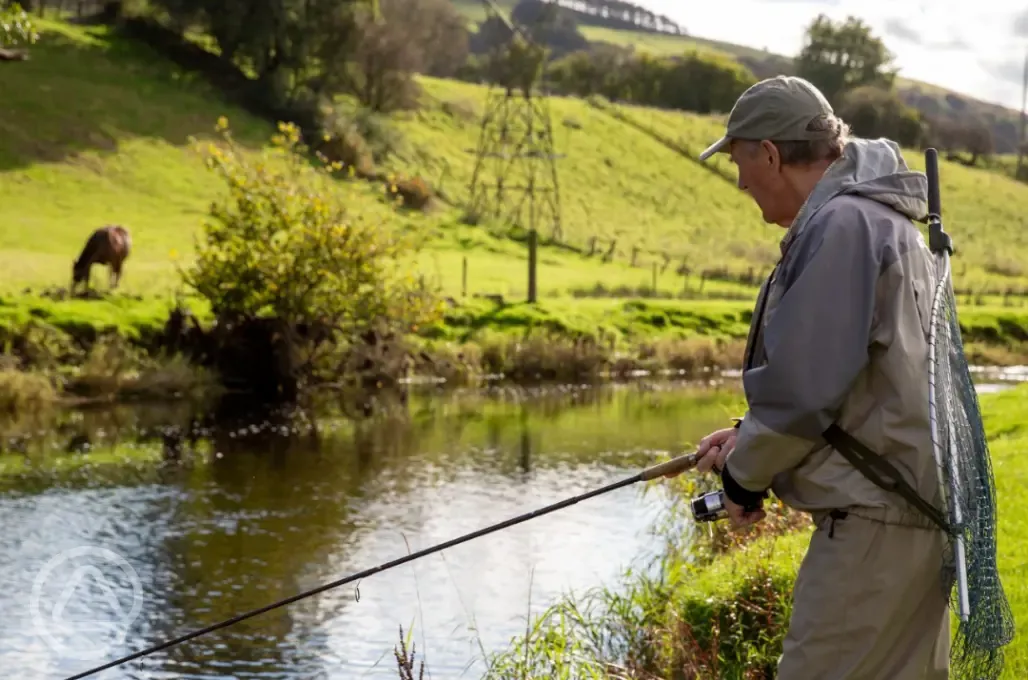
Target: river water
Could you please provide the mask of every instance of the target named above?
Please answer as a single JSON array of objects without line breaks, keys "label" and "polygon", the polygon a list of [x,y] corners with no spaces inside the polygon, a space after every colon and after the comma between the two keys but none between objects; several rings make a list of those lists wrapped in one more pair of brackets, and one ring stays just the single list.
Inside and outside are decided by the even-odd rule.
[{"label": "river water", "polygon": [[[180,427],[192,417],[181,410],[137,409],[95,410],[31,425],[28,438],[8,437],[7,464],[21,456],[34,463],[0,493],[0,666],[6,676],[26,679],[63,678],[146,647],[525,512],[614,482],[638,471],[660,453],[678,452],[736,414],[739,395],[734,389],[636,385],[615,387],[555,389],[546,396],[414,397],[403,415],[384,416],[363,425],[329,415],[316,419],[317,431],[283,436],[284,427],[258,423],[196,442],[207,462],[190,456],[188,443],[178,461],[160,462],[160,427]],[[91,677],[104,678],[398,678],[393,652],[401,628],[411,633],[431,678],[481,677],[483,654],[504,648],[524,628],[529,609],[535,614],[565,591],[615,583],[625,568],[651,554],[659,543],[648,531],[667,503],[660,483],[623,488],[370,577],[354,587],[344,585]],[[117,462],[71,472],[67,463],[83,458]]]},{"label": "river water", "polygon": [[[0,666],[4,676],[27,679],[64,678],[136,651],[494,523],[627,477],[660,456],[679,452],[738,413],[742,397],[732,382],[715,387],[665,383],[555,388],[535,394],[505,389],[482,395],[452,394],[414,396],[401,411],[359,423],[328,410],[297,425],[262,420],[206,431],[189,407],[124,407],[65,413],[7,431],[0,463],[7,469],[0,495]],[[364,579],[357,588],[344,585],[92,676],[103,680],[248,678],[307,679],[398,678],[393,652],[401,627],[412,636],[429,678],[480,678],[485,654],[501,650],[524,629],[526,619],[566,592],[615,585],[626,567],[643,564],[661,545],[649,530],[668,506],[661,483],[622,488]],[[199,434],[193,443],[168,435],[188,430]],[[165,443],[184,446],[177,455]]]}]

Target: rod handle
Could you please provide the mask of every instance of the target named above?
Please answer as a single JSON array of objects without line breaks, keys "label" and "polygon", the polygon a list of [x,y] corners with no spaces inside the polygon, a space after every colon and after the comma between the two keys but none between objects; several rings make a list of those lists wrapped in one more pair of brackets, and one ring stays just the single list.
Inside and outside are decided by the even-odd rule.
[{"label": "rod handle", "polygon": [[695,467],[701,457],[697,453],[692,453],[676,457],[668,461],[654,465],[644,470],[639,474],[642,481],[648,481],[668,474],[684,472]]},{"label": "rod handle", "polygon": [[928,202],[928,211],[929,215],[934,215],[941,218],[941,204],[939,176],[938,151],[934,148],[929,148],[925,150],[925,162],[928,192],[927,198]]}]

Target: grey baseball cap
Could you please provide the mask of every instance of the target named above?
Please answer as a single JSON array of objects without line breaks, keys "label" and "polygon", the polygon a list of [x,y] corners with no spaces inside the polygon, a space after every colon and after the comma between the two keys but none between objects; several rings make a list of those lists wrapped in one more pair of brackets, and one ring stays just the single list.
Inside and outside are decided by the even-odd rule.
[{"label": "grey baseball cap", "polygon": [[817,123],[834,114],[833,109],[822,93],[810,82],[800,77],[779,75],[759,82],[751,86],[738,98],[729,115],[725,135],[701,153],[699,159],[703,162],[716,153],[727,151],[731,139],[782,141],[810,141],[830,138],[835,132],[832,126]]}]

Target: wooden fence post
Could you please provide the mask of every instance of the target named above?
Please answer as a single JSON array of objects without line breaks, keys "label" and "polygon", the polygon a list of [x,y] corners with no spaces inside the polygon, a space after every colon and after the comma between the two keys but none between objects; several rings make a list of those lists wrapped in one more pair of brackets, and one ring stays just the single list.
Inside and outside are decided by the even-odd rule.
[{"label": "wooden fence post", "polygon": [[528,235],[528,263],[529,267],[528,276],[528,303],[535,303],[537,299],[537,233],[535,229],[531,229]]}]

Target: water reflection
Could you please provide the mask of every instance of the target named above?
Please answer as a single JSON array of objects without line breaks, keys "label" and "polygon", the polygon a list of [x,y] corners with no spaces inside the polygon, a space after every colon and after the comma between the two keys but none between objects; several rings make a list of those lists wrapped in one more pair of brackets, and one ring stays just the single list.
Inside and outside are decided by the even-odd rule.
[{"label": "water reflection", "polygon": [[[63,415],[58,421],[21,424],[2,439],[19,443],[0,458],[24,465],[0,496],[0,608],[5,613],[0,634],[0,666],[23,678],[58,678],[484,526],[620,479],[650,461],[653,451],[677,450],[737,414],[740,396],[734,389],[704,390],[636,385],[617,388],[572,388],[526,396],[523,391],[498,390],[491,398],[413,396],[405,409],[356,423],[326,403],[310,414],[215,422],[195,410],[120,409]],[[639,488],[622,489],[371,577],[359,586],[334,589],[95,676],[99,678],[397,678],[392,652],[400,627],[411,628],[434,678],[478,677],[482,650],[493,651],[523,630],[528,610],[538,611],[564,591],[612,581],[630,561],[656,546],[645,530],[664,508],[659,484],[644,496]],[[64,635],[56,652],[40,636],[40,623],[53,623],[53,607],[76,576],[73,561],[54,569],[33,597],[34,580],[50,560],[83,545],[105,548],[122,557],[138,577],[140,609],[123,642],[117,640],[119,614],[132,608],[132,577],[102,563],[94,581],[72,593],[84,616],[108,625],[85,635]],[[78,436],[80,445],[69,453],[67,443]],[[101,658],[80,658],[99,649]]]}]

